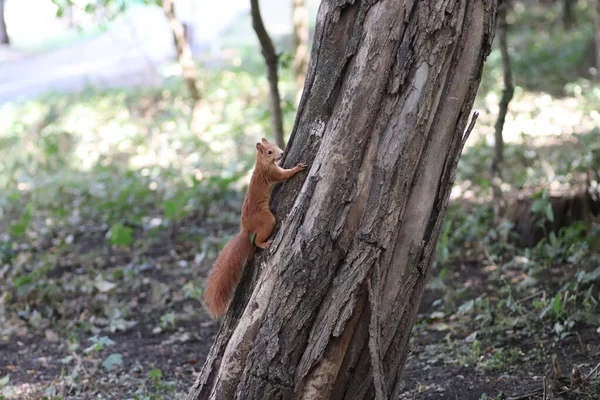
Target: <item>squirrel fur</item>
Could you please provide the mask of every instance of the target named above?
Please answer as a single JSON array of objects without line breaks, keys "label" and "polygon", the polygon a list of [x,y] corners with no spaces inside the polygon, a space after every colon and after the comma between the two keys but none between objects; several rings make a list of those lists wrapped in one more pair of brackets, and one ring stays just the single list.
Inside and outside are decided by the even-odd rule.
[{"label": "squirrel fur", "polygon": [[255,246],[264,249],[268,248],[272,242],[269,238],[275,225],[275,218],[269,209],[269,202],[271,190],[275,184],[289,179],[306,168],[306,164],[300,163],[295,167],[290,169],[283,169],[276,163],[283,157],[283,150],[263,138],[256,145],[257,152],[255,167],[242,208],[241,223],[241,230],[223,249],[217,258],[207,279],[207,284],[204,294],[204,299],[208,306],[209,313],[214,317],[219,317],[225,312],[229,304],[233,289],[239,280],[246,262],[253,256]]}]

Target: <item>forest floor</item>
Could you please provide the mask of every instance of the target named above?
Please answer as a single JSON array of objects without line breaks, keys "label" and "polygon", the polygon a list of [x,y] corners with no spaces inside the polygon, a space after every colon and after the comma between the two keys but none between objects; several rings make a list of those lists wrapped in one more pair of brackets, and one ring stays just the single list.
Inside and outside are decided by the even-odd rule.
[{"label": "forest floor", "polygon": [[[184,240],[161,236],[147,249],[113,252],[101,240],[102,231],[76,235],[71,244],[72,252],[61,255],[47,272],[48,280],[41,285],[31,282],[18,287],[28,290],[27,284],[36,288],[21,300],[22,311],[3,321],[0,338],[0,398],[13,399],[97,398],[108,399],[169,399],[182,398],[202,366],[219,326],[218,322],[210,319],[199,302],[197,287],[190,283],[203,281],[211,264],[198,251],[192,234]],[[498,320],[508,318],[499,307],[477,307],[472,301],[487,292],[492,297],[500,294],[496,271],[484,262],[454,262],[443,280],[446,287],[463,288],[463,302],[452,314],[441,311],[439,299],[447,295],[433,280],[424,297],[412,342],[412,351],[404,372],[405,391],[401,399],[543,399],[543,386],[567,399],[584,398],[597,399],[600,394],[600,379],[593,371],[600,361],[600,333],[597,328],[583,325],[570,328],[568,334],[558,338],[556,329],[532,322]],[[28,252],[19,252],[18,262],[27,262],[32,253],[57,250],[49,243],[38,243]],[[587,380],[575,391],[570,390],[571,371],[576,366]],[[191,220],[179,230],[188,233],[198,228],[199,221]],[[560,365],[564,375],[557,380],[553,359]],[[55,314],[51,317],[42,316],[51,306]],[[5,303],[10,292],[4,292],[2,299]],[[481,326],[481,318],[491,319]]]}]

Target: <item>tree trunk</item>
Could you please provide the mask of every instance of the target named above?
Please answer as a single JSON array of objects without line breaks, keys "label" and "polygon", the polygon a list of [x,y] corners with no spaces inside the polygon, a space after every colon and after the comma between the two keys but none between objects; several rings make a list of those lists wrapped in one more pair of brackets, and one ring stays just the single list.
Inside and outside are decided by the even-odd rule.
[{"label": "tree trunk", "polygon": [[261,16],[258,0],[250,0],[252,22],[253,28],[257,35],[266,64],[268,84],[269,84],[269,100],[272,130],[277,144],[281,149],[285,148],[283,128],[283,122],[280,93],[278,87],[278,62],[279,58],[275,51],[274,45],[265,28]]},{"label": "tree trunk", "polygon": [[177,54],[178,60],[182,68],[182,78],[194,103],[192,114],[191,130],[194,132],[199,132],[203,130],[204,126],[201,115],[202,113],[200,101],[201,99],[201,91],[198,83],[197,68],[188,42],[186,38],[184,26],[175,15],[175,0],[162,0],[161,2],[164,13],[169,23],[172,32]]},{"label": "tree trunk", "polygon": [[575,0],[563,0],[563,25],[565,30],[571,30],[575,24],[575,17],[573,8],[575,4]]},{"label": "tree trunk", "polygon": [[595,61],[596,77],[599,82],[600,80],[600,0],[592,0],[591,3],[593,15],[594,23],[594,31],[595,53]]},{"label": "tree trunk", "polygon": [[510,55],[508,51],[507,36],[507,15],[509,3],[505,0],[499,9],[498,22],[498,36],[502,62],[503,74],[503,82],[504,86],[500,102],[498,115],[495,126],[495,143],[491,169],[491,177],[493,200],[493,206],[496,222],[500,222],[501,216],[504,212],[506,206],[501,189],[502,179],[502,168],[504,151],[503,130],[508,109],[509,104],[514,94],[514,86],[510,62]]},{"label": "tree trunk", "polygon": [[306,0],[293,0],[292,15],[293,27],[294,49],[294,57],[293,66],[296,88],[296,95],[295,100],[297,105],[299,104],[302,93],[308,66],[308,42],[309,38],[308,15],[308,11],[306,5]]},{"label": "tree trunk", "polygon": [[10,40],[8,35],[5,17],[5,0],[0,0],[0,43],[8,45],[10,44]]},{"label": "tree trunk", "polygon": [[408,343],[444,217],[464,139],[463,132],[480,82],[483,62],[490,49],[496,24],[497,0],[461,0],[442,2],[435,0],[324,0],[320,7],[308,74],[294,129],[284,161],[286,167],[304,160],[311,166],[304,182],[301,174],[273,191],[272,210],[282,224],[269,251],[259,253],[255,261],[246,267],[220,331],[188,399],[395,399],[402,389],[400,376],[409,351]]}]

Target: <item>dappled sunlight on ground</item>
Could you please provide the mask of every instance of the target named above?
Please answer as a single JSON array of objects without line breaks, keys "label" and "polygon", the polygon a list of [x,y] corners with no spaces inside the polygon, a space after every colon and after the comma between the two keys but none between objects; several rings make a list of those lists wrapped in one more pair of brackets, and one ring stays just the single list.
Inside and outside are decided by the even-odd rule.
[{"label": "dappled sunlight on ground", "polygon": [[[533,140],[533,144],[540,146],[565,139],[561,135],[588,132],[595,129],[600,131],[600,87],[589,87],[585,95],[574,97],[557,98],[545,93],[534,93],[517,90],[510,105],[503,132],[504,142],[509,143],[522,143],[526,140]],[[498,113],[499,95],[494,92],[490,92],[483,98],[478,98],[475,105],[475,109],[480,111],[480,116],[472,139],[468,141],[466,147],[472,146],[478,138],[485,138],[489,146],[493,146],[495,117]]]}]

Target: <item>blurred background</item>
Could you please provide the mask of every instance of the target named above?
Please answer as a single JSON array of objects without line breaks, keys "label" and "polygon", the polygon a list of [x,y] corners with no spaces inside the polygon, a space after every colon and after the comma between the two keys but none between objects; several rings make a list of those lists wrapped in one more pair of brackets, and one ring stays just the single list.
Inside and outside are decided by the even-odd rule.
[{"label": "blurred background", "polygon": [[[237,230],[241,206],[254,160],[254,144],[261,136],[276,140],[271,118],[265,60],[251,21],[249,0],[0,0],[0,399],[47,398],[181,399],[200,369],[220,324],[209,319],[201,304],[203,282],[219,250]],[[543,382],[554,382],[565,398],[598,398],[600,389],[597,365],[600,354],[600,231],[599,227],[600,131],[600,0],[513,0],[504,7],[474,108],[481,115],[462,156],[432,274],[414,331],[413,350],[405,371],[405,398],[501,399],[526,394],[539,397]],[[277,53],[283,139],[288,140],[303,85],[319,0],[261,0],[262,19]]]}]

